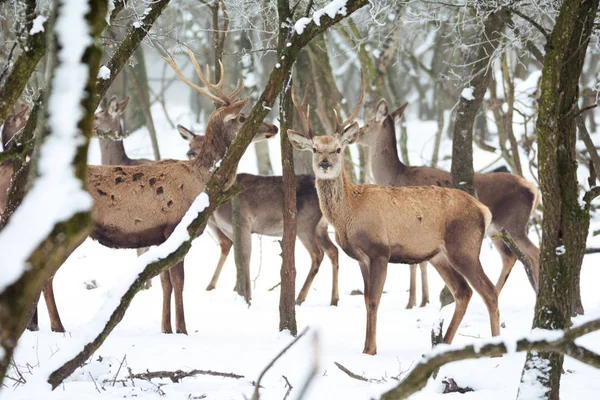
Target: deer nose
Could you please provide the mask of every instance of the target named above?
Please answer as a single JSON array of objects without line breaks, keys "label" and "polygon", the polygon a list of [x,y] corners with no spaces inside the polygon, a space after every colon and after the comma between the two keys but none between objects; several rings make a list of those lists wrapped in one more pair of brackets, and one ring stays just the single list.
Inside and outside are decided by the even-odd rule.
[{"label": "deer nose", "polygon": [[324,160],[320,162],[319,165],[322,169],[327,170],[332,165],[328,160]]}]

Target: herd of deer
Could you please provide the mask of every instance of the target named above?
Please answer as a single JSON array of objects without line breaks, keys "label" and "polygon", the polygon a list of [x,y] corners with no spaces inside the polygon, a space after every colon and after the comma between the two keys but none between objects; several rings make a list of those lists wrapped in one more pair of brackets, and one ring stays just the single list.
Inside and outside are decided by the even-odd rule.
[{"label": "herd of deer", "polygon": [[[297,305],[305,300],[325,253],[331,260],[333,272],[331,305],[338,304],[338,250],[327,235],[328,224],[333,226],[337,243],[348,256],[358,261],[363,278],[367,321],[364,353],[375,354],[377,313],[389,263],[411,263],[411,281],[408,308],[415,306],[416,267],[422,265],[423,305],[428,302],[426,262],[432,263],[456,299],[456,307],[444,338],[445,343],[451,342],[465,313],[474,288],[482,297],[489,313],[492,336],[500,333],[498,296],[517,258],[495,234],[505,227],[532,265],[531,284],[536,291],[539,268],[539,249],[527,238],[527,223],[538,201],[537,189],[521,177],[508,173],[475,174],[475,184],[479,200],[452,187],[450,173],[435,168],[406,166],[398,158],[394,124],[403,114],[406,104],[390,113],[385,99],[380,101],[372,118],[361,127],[355,120],[362,104],[364,89],[363,85],[355,110],[342,123],[336,118],[335,132],[316,136],[310,125],[310,108],[305,97],[299,104],[293,92],[292,97],[302,122],[303,132],[288,130],[289,140],[296,149],[313,152],[314,176],[299,176],[297,180],[297,236],[311,255],[311,268],[297,299]],[[166,60],[186,84],[220,105],[209,117],[204,135],[198,136],[180,125],[177,130],[189,143],[188,160],[154,161],[128,158],[122,142],[100,139],[103,166],[88,166],[88,190],[94,201],[92,238],[111,248],[141,248],[161,244],[172,232],[194,200],[203,190],[217,161],[221,159],[247,117],[242,111],[248,100],[238,98],[244,88],[242,81],[229,96],[223,92],[223,68],[219,82],[211,84],[209,73],[204,74],[193,55],[188,53],[203,87],[196,85],[185,77],[172,59]],[[250,262],[252,233],[280,237],[283,232],[283,177],[237,174],[237,182],[242,188],[240,198],[242,263],[247,266]],[[171,294],[175,296],[176,333],[186,333],[183,301],[184,271],[182,262],[160,275],[163,292],[162,332],[171,333]],[[368,147],[375,185],[354,185],[348,177],[343,166],[343,149],[354,142]],[[208,224],[220,243],[221,255],[212,279],[206,290],[214,289],[233,240],[231,203],[227,202],[215,211]],[[502,258],[502,271],[495,287],[483,271],[479,258],[483,237],[490,235]],[[117,132],[121,130],[120,118],[130,99],[119,101],[113,97],[105,110],[95,113],[94,126],[97,130]],[[26,125],[28,108],[24,106],[8,117],[3,127],[2,141],[5,150]],[[53,331],[64,331],[54,300],[50,279],[43,289]],[[12,164],[0,164],[0,213],[4,210],[12,173]],[[279,133],[276,126],[263,122],[253,140],[267,139]],[[28,327],[37,330],[37,314]]]}]

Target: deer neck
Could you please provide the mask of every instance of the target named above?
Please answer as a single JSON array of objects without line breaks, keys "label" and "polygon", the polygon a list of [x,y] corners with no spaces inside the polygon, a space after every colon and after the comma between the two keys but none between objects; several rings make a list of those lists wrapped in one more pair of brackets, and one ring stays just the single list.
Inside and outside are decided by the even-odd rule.
[{"label": "deer neck", "polygon": [[116,141],[105,139],[99,139],[100,148],[101,154],[101,163],[104,165],[131,165],[131,159],[127,155],[125,151],[124,144],[122,140],[116,140]]},{"label": "deer neck", "polygon": [[227,139],[225,134],[213,128],[213,130],[208,123],[207,127],[202,145],[198,154],[194,162],[194,166],[201,179],[206,183],[215,168],[217,163],[223,158],[227,151],[231,141]]},{"label": "deer neck", "polygon": [[344,168],[342,168],[342,172],[337,178],[331,179],[316,179],[316,185],[321,211],[337,230],[336,221],[341,221],[345,212],[349,209],[347,202],[348,202],[347,189],[352,185],[347,176]]},{"label": "deer neck", "polygon": [[392,118],[388,116],[384,122],[380,133],[375,144],[369,148],[369,153],[372,172],[376,183],[380,185],[389,186],[394,184],[397,177],[403,173],[406,167],[400,160],[396,144],[396,140],[394,122]]}]

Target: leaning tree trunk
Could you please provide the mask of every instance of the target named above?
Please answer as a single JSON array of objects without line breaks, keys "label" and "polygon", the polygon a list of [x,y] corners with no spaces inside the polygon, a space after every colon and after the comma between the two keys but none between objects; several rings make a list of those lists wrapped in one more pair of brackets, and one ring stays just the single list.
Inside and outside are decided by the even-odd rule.
[{"label": "leaning tree trunk", "polygon": [[[578,83],[595,17],[600,0],[573,0],[563,3],[547,46],[541,81],[541,95],[539,101],[539,114],[536,124],[540,186],[544,202],[543,232],[540,254],[540,282],[533,324],[533,328],[560,330],[570,327],[571,301],[575,277],[579,274],[585,248],[589,222],[588,206],[582,208],[579,202],[579,193],[577,177],[575,116],[573,112],[578,100]],[[550,399],[559,399],[560,381],[564,355],[548,352],[528,352],[517,399],[531,398],[532,384],[537,394],[535,398]]]},{"label": "leaning tree trunk", "polygon": [[[27,259],[28,266],[17,279],[0,293],[0,344],[1,348],[0,369],[0,385],[4,379],[12,355],[31,313],[31,306],[38,297],[43,285],[56,271],[71,253],[85,238],[91,226],[91,211],[77,211],[67,216],[64,221],[55,223],[50,234],[40,242]],[[84,111],[77,125],[83,136],[76,146],[72,164],[74,177],[82,181],[82,185],[85,187],[87,172],[87,150],[93,122],[93,115],[96,108],[93,104],[93,95],[96,88],[95,81],[99,68],[102,51],[96,44],[103,27],[99,22],[104,20],[107,9],[107,0],[88,0],[89,12],[84,16],[92,39],[82,56],[81,63],[87,65],[88,69],[87,83],[81,101],[81,105]],[[53,34],[53,48],[56,53],[63,49],[65,36],[56,30]],[[64,7],[69,6],[57,0],[55,9],[56,20],[64,26],[66,22],[58,20],[63,17]],[[52,81],[59,68],[66,62],[58,57],[52,72]],[[47,125],[48,139],[52,140],[53,135],[58,135],[51,123]],[[55,101],[52,97],[52,88],[47,91],[48,99]],[[18,237],[14,240],[27,240],[23,237]],[[40,137],[47,136],[44,131]],[[46,107],[47,112],[53,112]],[[65,90],[61,87],[58,91]]]}]

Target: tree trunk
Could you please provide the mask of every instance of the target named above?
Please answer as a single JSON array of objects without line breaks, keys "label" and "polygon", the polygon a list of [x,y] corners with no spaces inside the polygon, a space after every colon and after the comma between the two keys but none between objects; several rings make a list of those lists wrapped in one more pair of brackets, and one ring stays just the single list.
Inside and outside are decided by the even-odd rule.
[{"label": "tree trunk", "polygon": [[[91,211],[75,213],[65,221],[57,223],[49,234],[30,255],[27,261],[28,267],[16,281],[0,293],[0,344],[1,348],[0,369],[0,384],[2,384],[15,347],[24,330],[32,311],[31,306],[38,297],[43,285],[56,271],[71,253],[85,238],[91,226]],[[102,51],[96,44],[103,27],[99,22],[103,20],[107,10],[107,2],[103,0],[89,0],[89,13],[84,17],[90,29],[92,44],[85,50],[81,62],[88,65],[87,83],[81,104],[85,111],[79,122],[78,127],[83,134],[82,142],[76,148],[76,154],[72,161],[73,169],[76,178],[80,179],[85,188],[87,172],[87,149],[92,127],[95,108],[92,104],[96,78],[99,68]],[[55,54],[62,47],[59,37],[55,32],[53,38]],[[62,4],[57,0],[55,10],[56,18],[64,18],[62,14]],[[57,133],[52,130],[52,126],[48,125],[47,130],[50,136]],[[61,60],[57,60],[52,75],[61,64]],[[15,238],[15,240],[25,240],[25,238]],[[50,95],[52,88],[45,94]],[[39,138],[47,136],[42,133]]]},{"label": "tree trunk", "polygon": [[[578,93],[578,82],[598,6],[600,0],[574,0],[563,3],[550,39],[547,44],[541,81],[541,95],[539,101],[539,113],[536,125],[540,184],[544,205],[543,231],[540,255],[540,283],[532,328],[553,329],[564,329],[570,326],[572,294],[579,275],[585,248],[589,222],[588,205],[582,209],[580,205],[575,154],[576,135],[573,109],[577,105]],[[528,352],[517,397],[521,399],[530,398],[532,384],[538,394],[537,398],[550,399],[559,399],[560,381],[564,355],[548,352]]]},{"label": "tree trunk", "polygon": [[476,196],[473,180],[474,175],[473,164],[473,127],[475,118],[482,101],[492,75],[492,69],[488,68],[502,34],[505,24],[502,14],[507,11],[499,10],[489,14],[484,23],[484,31],[479,39],[481,43],[477,52],[477,57],[470,74],[470,79],[465,89],[471,88],[471,93],[462,93],[459,101],[453,133],[452,159],[451,172],[454,186]]},{"label": "tree trunk", "polygon": [[[293,126],[294,107],[292,102],[291,93],[286,83],[285,88],[280,98],[281,129],[280,133],[284,196],[283,219],[284,231],[281,243],[282,253],[281,282],[279,307],[280,319],[279,330],[289,330],[294,337],[297,333],[297,327],[295,313],[295,282],[296,274],[295,261],[296,223],[296,178],[294,170],[294,161],[291,144],[288,139],[287,130]],[[291,84],[291,77],[287,82]]]}]

